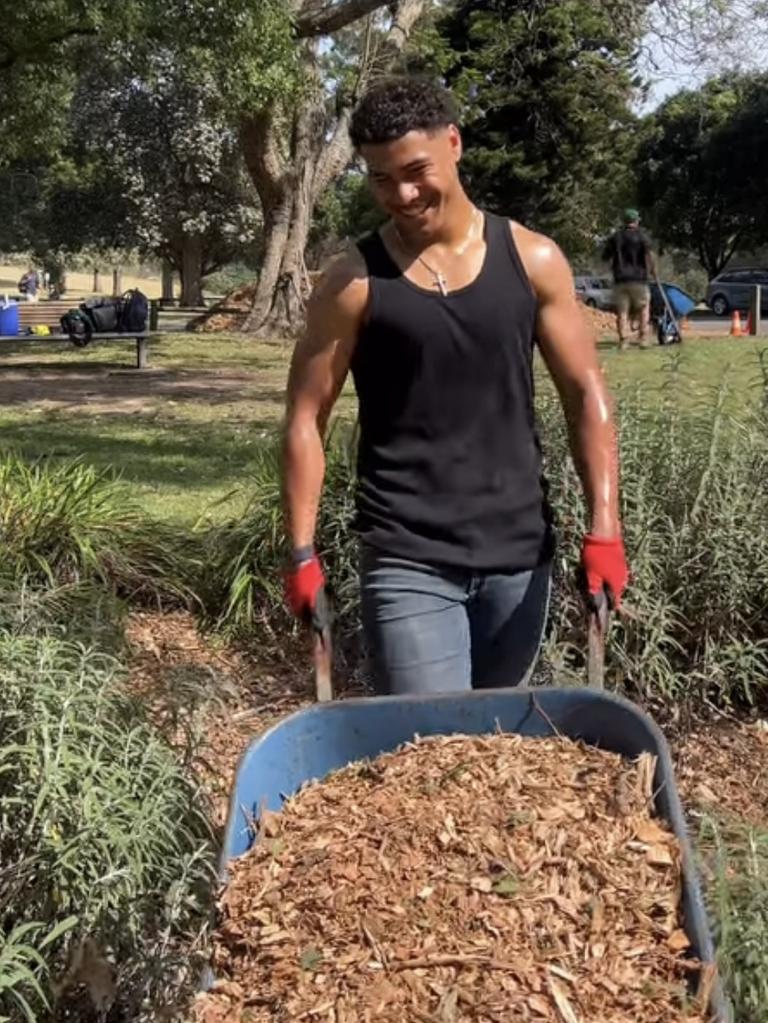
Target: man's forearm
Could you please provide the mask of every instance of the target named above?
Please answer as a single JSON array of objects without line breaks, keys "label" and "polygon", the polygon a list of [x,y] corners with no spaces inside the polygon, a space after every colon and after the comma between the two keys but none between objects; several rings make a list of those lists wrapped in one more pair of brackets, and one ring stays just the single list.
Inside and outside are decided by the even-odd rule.
[{"label": "man's forearm", "polygon": [[582,483],[590,521],[590,530],[594,535],[607,538],[618,536],[621,532],[618,491],[618,457],[615,431],[607,399],[603,393],[587,393],[580,396],[568,418],[571,451]]},{"label": "man's forearm", "polygon": [[293,550],[313,545],[325,469],[325,460],[323,440],[317,423],[289,422],[284,433],[283,444],[283,467],[282,480],[283,502],[286,531]]}]

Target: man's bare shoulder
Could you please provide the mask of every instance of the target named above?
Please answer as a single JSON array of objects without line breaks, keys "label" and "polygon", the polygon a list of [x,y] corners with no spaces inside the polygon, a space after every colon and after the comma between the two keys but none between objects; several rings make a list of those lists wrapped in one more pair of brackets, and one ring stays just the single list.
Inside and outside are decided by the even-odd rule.
[{"label": "man's bare shoulder", "polygon": [[566,287],[572,291],[572,275],[567,259],[555,241],[544,234],[531,230],[516,222],[510,220],[510,230],[525,270],[534,289],[541,297],[555,288]]},{"label": "man's bare shoulder", "polygon": [[554,240],[543,234],[527,228],[515,221],[509,220],[511,233],[519,253],[527,270],[543,271],[564,259],[562,251]]},{"label": "man's bare shoulder", "polygon": [[368,272],[364,258],[357,246],[350,245],[345,251],[334,258],[323,270],[321,275],[314,286],[310,300],[310,309],[318,308],[326,310],[331,307],[352,312],[356,309],[364,310],[367,304],[369,288]]}]

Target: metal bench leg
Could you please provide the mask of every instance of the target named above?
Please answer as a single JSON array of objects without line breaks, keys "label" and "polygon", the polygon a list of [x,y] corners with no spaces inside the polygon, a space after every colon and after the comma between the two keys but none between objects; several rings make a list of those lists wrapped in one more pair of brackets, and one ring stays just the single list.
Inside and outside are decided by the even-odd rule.
[{"label": "metal bench leg", "polygon": [[137,360],[136,364],[138,369],[145,369],[148,365],[148,338],[137,338]]}]

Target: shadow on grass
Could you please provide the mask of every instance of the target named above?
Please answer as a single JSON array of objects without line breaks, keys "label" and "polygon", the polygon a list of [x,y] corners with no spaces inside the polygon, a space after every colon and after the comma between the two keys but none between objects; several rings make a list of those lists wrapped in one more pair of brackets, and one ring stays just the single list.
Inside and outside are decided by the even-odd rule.
[{"label": "shadow on grass", "polygon": [[41,457],[62,458],[79,457],[101,469],[114,468],[124,480],[145,486],[196,492],[234,487],[246,481],[258,453],[264,446],[273,442],[274,422],[265,420],[251,422],[239,429],[227,424],[203,424],[180,421],[162,426],[145,419],[127,419],[123,425],[110,422],[108,431],[99,429],[99,422],[92,417],[69,415],[65,423],[57,418],[41,421],[5,422],[0,425],[0,446],[5,449],[13,449],[30,461]]}]

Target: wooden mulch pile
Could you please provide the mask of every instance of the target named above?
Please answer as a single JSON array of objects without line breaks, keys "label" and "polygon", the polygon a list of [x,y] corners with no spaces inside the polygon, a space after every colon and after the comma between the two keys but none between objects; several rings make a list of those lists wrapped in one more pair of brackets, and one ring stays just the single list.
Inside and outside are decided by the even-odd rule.
[{"label": "wooden mulch pile", "polygon": [[207,311],[190,321],[187,326],[188,330],[196,332],[219,332],[236,331],[240,329],[253,305],[256,293],[258,281],[239,286],[233,289]]},{"label": "wooden mulch pile", "polygon": [[616,319],[615,314],[583,305],[581,305],[585,317],[599,339],[608,335],[616,337]]},{"label": "wooden mulch pile", "polygon": [[200,998],[198,1018],[208,1021],[346,1023],[507,1023],[512,1020],[559,1023],[660,1023],[664,1021],[704,1021],[710,974],[687,956],[688,942],[679,921],[680,859],[676,839],[652,814],[653,759],[646,755],[634,762],[560,738],[540,740],[502,735],[423,739],[369,762],[351,765],[290,799],[281,813],[262,816],[259,841],[247,856],[233,862],[230,882],[222,898],[215,967],[218,980],[212,993]]},{"label": "wooden mulch pile", "polygon": [[[231,332],[240,330],[254,303],[259,281],[255,281],[235,288],[208,310],[188,323],[187,329],[194,332]],[[314,286],[322,274],[318,271],[308,271],[309,286]]]}]

